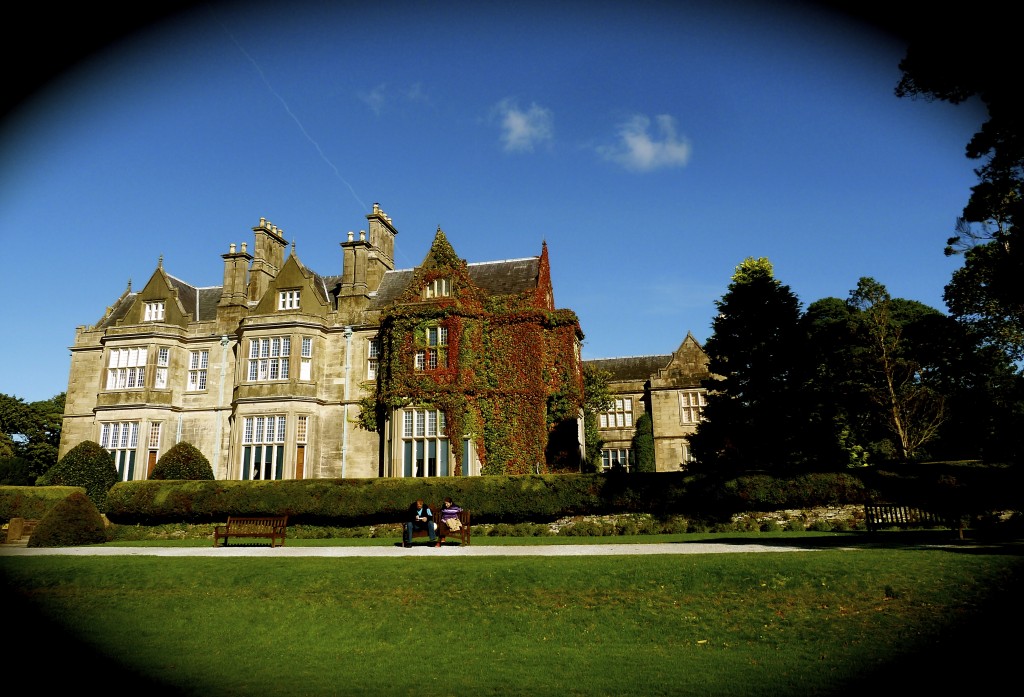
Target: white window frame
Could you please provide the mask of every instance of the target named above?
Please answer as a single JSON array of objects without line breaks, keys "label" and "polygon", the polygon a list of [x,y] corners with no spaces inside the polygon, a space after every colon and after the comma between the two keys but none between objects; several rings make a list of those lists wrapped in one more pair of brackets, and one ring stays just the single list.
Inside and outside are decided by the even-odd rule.
[{"label": "white window frame", "polygon": [[132,481],[135,477],[135,468],[138,460],[137,456],[139,428],[140,424],[137,420],[125,422],[101,422],[100,445],[113,454],[115,467],[120,481]]},{"label": "white window frame", "polygon": [[154,388],[159,389],[167,389],[167,383],[170,349],[167,347],[158,347],[157,352],[157,366],[155,370],[154,383]]},{"label": "white window frame", "polygon": [[256,415],[243,418],[241,457],[239,465],[239,477],[244,480],[283,479],[285,445],[287,430],[287,417],[283,415]]},{"label": "white window frame", "polygon": [[440,277],[426,283],[424,290],[424,298],[429,299],[439,297],[449,297],[451,290],[451,283],[447,277]]},{"label": "white window frame", "polygon": [[419,371],[431,371],[447,367],[448,328],[444,326],[431,326],[426,328],[425,337],[427,348],[417,350],[414,356],[414,370]]},{"label": "white window frame", "polygon": [[706,405],[706,392],[697,390],[681,391],[679,395],[680,419],[680,424],[696,424],[703,420],[703,410]]},{"label": "white window frame", "polygon": [[247,373],[248,382],[259,382],[282,381],[289,379],[290,336],[251,337]]},{"label": "white window frame", "polygon": [[195,350],[190,352],[187,391],[205,391],[207,388],[207,379],[209,355],[209,350]]},{"label": "white window frame", "polygon": [[150,301],[144,303],[144,321],[148,322],[155,321],[163,321],[165,314],[165,301]]},{"label": "white window frame", "polygon": [[120,390],[143,389],[145,385],[145,376],[148,351],[146,347],[130,347],[114,348],[110,350],[108,361],[106,390]]},{"label": "white window frame", "polygon": [[611,469],[616,462],[623,464],[627,472],[631,470],[633,463],[633,455],[630,448],[609,448],[601,450],[602,460],[602,471],[607,471]]},{"label": "white window frame", "polygon": [[300,309],[300,290],[296,289],[279,291],[279,302],[278,311],[296,310]]},{"label": "white window frame", "polygon": [[456,461],[446,430],[446,420],[443,412],[439,410],[410,408],[401,410],[401,427],[398,448],[399,475],[403,477],[429,477],[450,476],[454,473]]},{"label": "white window frame", "polygon": [[367,380],[375,380],[379,364],[380,345],[378,338],[368,339],[367,348]]},{"label": "white window frame", "polygon": [[633,399],[629,397],[623,398],[614,398],[610,409],[599,415],[599,428],[632,428],[634,423],[633,414]]}]

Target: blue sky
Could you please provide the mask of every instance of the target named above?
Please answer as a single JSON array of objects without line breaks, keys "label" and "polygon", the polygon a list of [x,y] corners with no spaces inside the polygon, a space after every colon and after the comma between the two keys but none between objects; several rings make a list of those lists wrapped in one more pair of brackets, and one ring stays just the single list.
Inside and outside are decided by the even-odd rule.
[{"label": "blue sky", "polygon": [[260,216],[282,228],[304,264],[324,275],[341,273],[341,243],[378,201],[397,227],[396,264],[405,269],[421,262],[439,225],[459,255],[472,262],[533,256],[548,244],[557,306],[577,311],[585,335],[584,358],[670,353],[690,331],[702,343],[735,266],[747,257],[765,256],[804,304],[829,296],[845,298],[861,276],[872,276],[898,296],[945,310],[941,292],[960,259],[943,257],[943,247],[976,179],[963,148],[982,120],[976,108],[898,99],[893,95],[905,44],[870,25],[814,5],[759,2],[462,3],[384,2],[210,3],[150,26],[73,65],[6,114],[0,127],[0,225],[9,298],[0,308],[6,339],[0,343],[0,392],[35,402],[66,390],[75,327],[94,324],[128,285],[140,290],[162,255],[167,272],[197,286],[219,285],[228,244],[250,242]]}]

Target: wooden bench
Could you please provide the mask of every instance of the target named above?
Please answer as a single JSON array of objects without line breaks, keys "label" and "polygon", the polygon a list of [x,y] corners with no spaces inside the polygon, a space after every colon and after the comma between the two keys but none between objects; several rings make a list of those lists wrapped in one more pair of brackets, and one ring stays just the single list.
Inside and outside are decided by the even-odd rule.
[{"label": "wooden bench", "polygon": [[462,509],[458,514],[458,518],[461,524],[460,529],[455,531],[447,530],[445,526],[438,520],[438,537],[455,538],[459,538],[461,544],[469,545],[471,540],[471,515],[469,509]]},{"label": "wooden bench", "polygon": [[215,525],[213,547],[218,546],[218,541],[224,539],[224,547],[228,546],[229,538],[265,538],[270,539],[270,547],[284,546],[286,534],[287,516],[238,517],[229,515],[226,525]]},{"label": "wooden bench", "polygon": [[[462,525],[460,531],[446,531],[442,535],[442,528],[440,520],[441,509],[427,503],[427,506],[434,515],[434,520],[437,526],[436,534],[439,541],[442,536],[449,538],[458,538],[462,544],[469,545],[471,538],[471,515],[469,509],[463,509],[459,514],[459,519]],[[429,537],[427,529],[414,529],[412,535],[413,538]],[[403,541],[404,539],[404,528],[403,530]]]},{"label": "wooden bench", "polygon": [[945,516],[910,505],[878,503],[865,503],[865,523],[868,531],[873,532],[879,529],[886,528],[946,527],[952,529],[957,529],[956,525]]}]

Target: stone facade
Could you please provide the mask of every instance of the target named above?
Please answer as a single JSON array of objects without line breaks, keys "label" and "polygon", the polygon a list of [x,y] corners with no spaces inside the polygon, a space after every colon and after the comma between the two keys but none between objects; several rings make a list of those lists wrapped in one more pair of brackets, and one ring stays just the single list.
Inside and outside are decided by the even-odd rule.
[{"label": "stone facade", "polygon": [[689,332],[676,351],[670,354],[587,360],[586,365],[609,373],[609,390],[614,400],[611,410],[600,416],[599,433],[604,443],[602,447],[604,467],[619,465],[633,468],[631,445],[637,418],[644,412],[651,414],[655,445],[655,465],[658,472],[680,471],[691,459],[688,439],[696,430],[707,397],[703,381],[710,377],[707,354]]},{"label": "stone facade", "polygon": [[[453,295],[530,307],[533,316],[561,316],[562,339],[544,344],[570,374],[580,375],[579,343],[583,336],[571,312],[553,309],[546,244],[538,257],[462,265],[457,286],[448,287],[446,277],[424,272],[438,263],[430,254],[416,270],[394,269],[395,225],[375,203],[366,229],[342,242],[343,261],[340,275],[319,275],[301,262],[279,228],[262,218],[254,229],[254,246],[231,244],[223,259],[223,285],[199,288],[169,274],[161,262],[141,290],[126,289],[94,326],[78,327],[73,345],[60,452],[61,457],[79,442],[92,439],[113,452],[122,480],[146,479],[159,457],[178,441],[189,441],[209,458],[217,479],[351,478],[453,475],[457,459],[464,475],[481,474],[480,437],[469,431],[461,442],[447,443],[444,410],[390,397],[374,430],[361,427],[362,409],[377,396],[381,361],[405,361],[428,380],[436,369],[437,344],[449,338],[433,324],[422,330],[424,346],[399,345],[381,336],[382,320],[413,304],[431,308]],[[542,337],[551,335],[553,323],[537,321],[530,327]],[[565,386],[552,385],[552,395]]]}]

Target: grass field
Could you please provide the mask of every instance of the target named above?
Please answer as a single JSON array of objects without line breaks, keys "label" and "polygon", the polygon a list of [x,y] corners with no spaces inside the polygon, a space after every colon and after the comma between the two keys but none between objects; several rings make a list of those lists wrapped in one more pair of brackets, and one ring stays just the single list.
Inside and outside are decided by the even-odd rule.
[{"label": "grass field", "polygon": [[5,634],[12,668],[32,672],[37,685],[71,676],[84,687],[203,697],[361,695],[637,695],[760,696],[990,692],[1017,678],[1024,558],[1020,544],[922,546],[918,537],[892,535],[879,547],[776,553],[582,557],[344,558],[0,557],[0,586],[5,598]]}]

